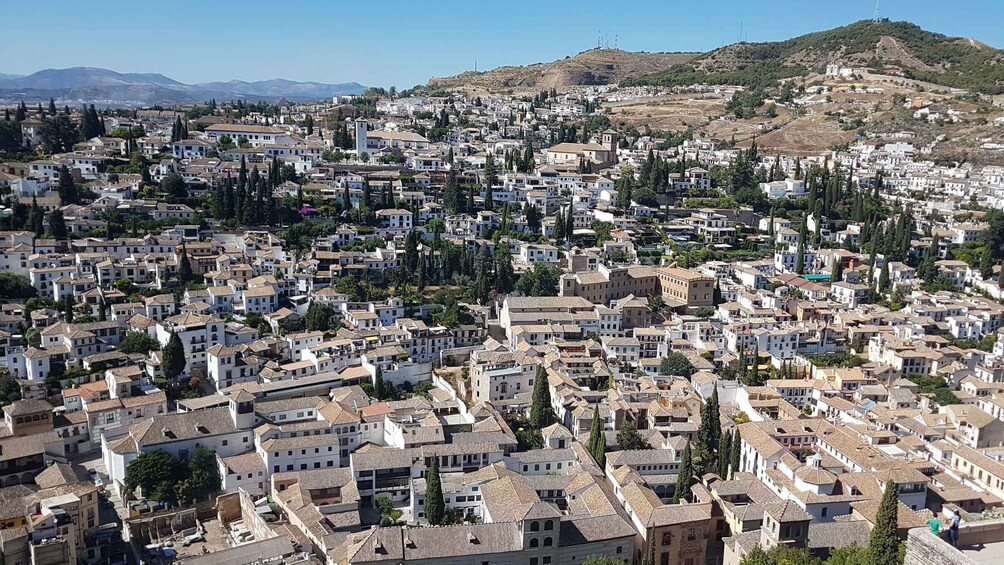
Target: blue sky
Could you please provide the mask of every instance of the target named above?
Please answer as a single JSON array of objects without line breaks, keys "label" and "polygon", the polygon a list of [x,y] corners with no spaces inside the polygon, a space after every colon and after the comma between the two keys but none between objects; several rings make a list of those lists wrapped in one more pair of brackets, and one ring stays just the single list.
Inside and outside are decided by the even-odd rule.
[{"label": "blue sky", "polygon": [[[369,85],[409,87],[435,76],[445,76],[472,69],[476,60],[480,71],[504,65],[551,61],[596,46],[599,33],[612,46],[638,51],[704,51],[737,41],[741,24],[748,41],[777,40],[871,18],[875,0],[842,0],[823,2],[800,0],[647,1],[447,0],[292,0],[266,2],[258,0],[90,1],[35,0],[16,3],[4,10],[3,39],[0,43],[0,73],[26,74],[49,67],[94,66],[125,72],[159,72],[182,82],[281,78],[327,82],[357,81]],[[998,0],[882,0],[882,15],[891,19],[912,21],[932,31],[978,39],[996,47],[1004,46],[1004,5]]]}]

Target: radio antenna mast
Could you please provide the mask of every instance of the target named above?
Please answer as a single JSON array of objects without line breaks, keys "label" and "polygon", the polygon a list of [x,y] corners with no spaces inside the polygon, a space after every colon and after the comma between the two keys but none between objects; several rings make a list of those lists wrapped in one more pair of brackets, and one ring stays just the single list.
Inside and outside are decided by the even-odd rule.
[{"label": "radio antenna mast", "polygon": [[874,23],[881,23],[882,19],[881,17],[880,4],[880,0],[876,0],[875,5],[872,21]]}]

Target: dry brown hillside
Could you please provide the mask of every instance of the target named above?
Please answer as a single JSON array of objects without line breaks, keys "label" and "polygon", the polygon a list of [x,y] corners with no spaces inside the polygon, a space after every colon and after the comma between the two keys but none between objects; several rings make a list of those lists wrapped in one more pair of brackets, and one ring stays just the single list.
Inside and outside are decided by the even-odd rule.
[{"label": "dry brown hillside", "polygon": [[483,72],[467,72],[451,77],[429,79],[428,87],[458,90],[501,92],[535,92],[546,89],[562,90],[571,86],[615,84],[626,78],[659,72],[673,65],[688,62],[699,53],[661,53],[629,52],[617,49],[592,49],[558,61],[522,66],[506,66]]}]

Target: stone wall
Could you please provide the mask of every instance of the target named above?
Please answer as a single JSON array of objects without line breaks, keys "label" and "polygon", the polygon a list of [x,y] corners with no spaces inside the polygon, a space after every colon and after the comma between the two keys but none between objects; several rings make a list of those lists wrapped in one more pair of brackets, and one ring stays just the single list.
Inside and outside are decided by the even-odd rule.
[{"label": "stone wall", "polygon": [[916,528],[909,530],[904,565],[976,565],[976,562],[968,558],[945,541],[930,533],[927,528]]}]

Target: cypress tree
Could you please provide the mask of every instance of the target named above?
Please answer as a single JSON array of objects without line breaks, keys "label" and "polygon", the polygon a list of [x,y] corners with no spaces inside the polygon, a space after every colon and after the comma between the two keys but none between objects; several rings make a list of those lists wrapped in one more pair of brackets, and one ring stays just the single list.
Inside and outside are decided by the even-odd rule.
[{"label": "cypress tree", "polygon": [[898,520],[898,486],[890,480],[886,484],[876,518],[875,525],[871,532],[869,543],[869,554],[874,565],[899,565],[899,549],[900,541],[897,534]]},{"label": "cypress tree", "polygon": [[174,380],[183,372],[187,362],[186,360],[184,348],[177,334],[172,332],[168,342],[163,348],[162,363],[162,368],[166,379],[170,380]]},{"label": "cypress tree", "polygon": [[731,455],[732,432],[723,434],[717,454],[718,455],[717,468],[717,474],[724,479],[728,477],[730,459]]},{"label": "cypress tree", "polygon": [[446,514],[439,470],[439,461],[438,456],[434,456],[428,470],[426,481],[425,499],[424,510],[426,520],[432,525],[442,525],[445,521]]},{"label": "cypress tree", "polygon": [[551,399],[546,370],[542,365],[538,365],[535,377],[534,386],[532,390],[532,402],[529,423],[532,429],[540,430],[549,425],[553,412],[551,405]]},{"label": "cypress tree", "polygon": [[567,218],[566,216],[565,236],[570,242],[574,232],[574,210],[570,204],[568,211]]},{"label": "cypress tree", "polygon": [[693,479],[694,470],[693,468],[692,453],[690,443],[688,442],[683,453],[673,497],[672,502],[677,505],[681,500],[689,498],[689,492]]},{"label": "cypress tree", "polygon": [[998,287],[1002,289],[1004,289],[1004,261],[1001,262],[998,278]]},{"label": "cypress tree", "polygon": [[698,440],[700,463],[703,472],[713,472],[717,465],[716,453],[718,453],[721,436],[721,428],[718,390],[716,386],[710,398],[703,408],[701,416],[701,424],[699,429]]},{"label": "cypress tree", "polygon": [[382,369],[378,366],[376,372],[374,379],[374,395],[378,400],[383,398],[384,394],[384,382],[382,374]]},{"label": "cypress tree", "polygon": [[53,238],[58,239],[56,240],[66,239],[68,235],[65,220],[62,211],[57,209],[49,213],[49,231]]},{"label": "cypress tree", "polygon": [[736,428],[731,441],[731,450],[729,468],[729,479],[734,478],[735,474],[740,471],[741,449],[741,435],[739,429]]},{"label": "cypress tree", "polygon": [[74,301],[72,297],[67,297],[64,301],[64,316],[65,322],[69,324],[73,322],[74,314]]},{"label": "cypress tree", "polygon": [[586,447],[590,454],[596,454],[596,444],[599,442],[604,442],[602,434],[603,434],[602,429],[599,424],[599,404],[592,406],[592,426],[589,427],[589,442]]},{"label": "cypress tree", "polygon": [[184,242],[182,242],[181,251],[181,256],[179,264],[179,279],[183,285],[192,281],[194,278],[192,267],[188,256],[186,247]]},{"label": "cypress tree", "polygon": [[29,220],[28,225],[37,237],[41,237],[44,232],[44,213],[37,203],[37,196],[33,194],[31,207],[28,218]]},{"label": "cypress tree", "polygon": [[831,271],[831,275],[830,282],[838,282],[842,280],[843,264],[841,260],[839,258],[835,259],[833,267]]}]

